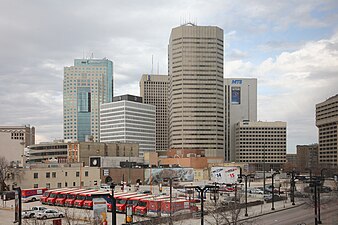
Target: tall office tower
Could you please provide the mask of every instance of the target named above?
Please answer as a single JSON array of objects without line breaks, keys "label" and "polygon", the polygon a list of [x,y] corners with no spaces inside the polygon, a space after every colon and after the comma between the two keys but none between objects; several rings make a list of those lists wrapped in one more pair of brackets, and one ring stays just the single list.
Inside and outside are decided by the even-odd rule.
[{"label": "tall office tower", "polygon": [[265,171],[272,169],[276,170],[281,168],[286,161],[286,142],[287,138],[286,131],[287,123],[278,121],[276,122],[251,122],[245,121],[243,122],[238,122],[236,125],[236,162],[245,163],[249,163],[250,169],[262,171],[265,167]]},{"label": "tall office tower", "polygon": [[168,148],[168,76],[164,75],[142,75],[140,82],[140,95],[143,99],[143,103],[152,105],[156,106],[156,151],[164,153]]},{"label": "tall office tower", "polygon": [[223,68],[223,30],[215,26],[197,26],[190,23],[172,29],[169,42],[168,51],[169,94],[169,147],[176,149],[200,149],[205,151],[207,157],[224,157],[224,114],[223,93],[224,89]]},{"label": "tall office tower", "polygon": [[63,94],[64,114],[64,140],[81,141],[85,141],[89,139],[95,141],[99,141],[99,110],[100,104],[104,103],[111,102],[113,97],[113,65],[112,61],[105,59],[74,59],[74,66],[66,67],[64,69]]},{"label": "tall office tower", "polygon": [[319,147],[318,144],[313,144],[309,145],[298,145],[296,146],[297,150],[297,158],[296,163],[297,161],[297,167],[299,171],[304,171],[308,168],[312,170],[313,171],[316,169],[318,169],[318,151]]},{"label": "tall office tower", "polygon": [[142,103],[142,98],[140,97],[129,95],[121,95],[113,98],[113,102],[104,104],[101,105],[100,114],[100,142],[115,142],[134,143],[138,143],[140,156],[143,156],[143,153],[147,151],[155,151],[156,123],[156,115],[155,117],[156,107],[152,105]]},{"label": "tall office tower", "polygon": [[338,143],[337,139],[338,135],[338,94],[331,97],[327,99],[327,100],[316,105],[316,125],[319,131],[319,163],[323,165],[323,166],[338,167]]},{"label": "tall office tower", "polygon": [[226,78],[224,80],[225,90],[224,94],[225,104],[224,112],[225,128],[225,161],[235,161],[236,155],[235,149],[235,145],[236,133],[235,126],[238,122],[247,121],[257,121],[257,78]]}]

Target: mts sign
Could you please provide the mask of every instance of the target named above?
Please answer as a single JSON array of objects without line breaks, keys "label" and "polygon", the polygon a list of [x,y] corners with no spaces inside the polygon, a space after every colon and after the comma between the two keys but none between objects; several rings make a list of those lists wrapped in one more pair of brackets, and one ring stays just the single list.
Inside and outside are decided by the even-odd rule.
[{"label": "mts sign", "polygon": [[232,84],[242,84],[242,80],[232,80]]}]

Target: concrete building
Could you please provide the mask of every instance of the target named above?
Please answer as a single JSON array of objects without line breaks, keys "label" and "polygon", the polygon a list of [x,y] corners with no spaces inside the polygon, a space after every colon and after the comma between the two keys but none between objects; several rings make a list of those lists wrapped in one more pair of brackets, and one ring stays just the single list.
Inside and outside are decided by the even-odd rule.
[{"label": "concrete building", "polygon": [[145,74],[141,76],[140,85],[140,95],[143,99],[143,103],[152,105],[156,106],[156,151],[163,154],[167,151],[168,147],[168,76],[164,75],[149,75]]},{"label": "concrete building", "polygon": [[[139,153],[139,145],[135,143],[108,143],[86,142],[78,142],[72,143],[67,143],[68,147],[68,163],[81,163],[85,166],[89,166],[91,163],[90,159],[94,157],[99,157],[97,158],[106,157],[138,157]],[[95,165],[96,167],[100,167],[100,165]]]},{"label": "concrete building", "polygon": [[156,127],[156,107],[152,105],[142,103],[142,98],[140,97],[129,95],[114,97],[114,102],[101,105],[100,114],[100,138],[101,142],[114,142],[135,143],[139,144],[139,152],[142,157],[143,153],[149,151],[155,151]]},{"label": "concrete building", "polygon": [[206,151],[206,156],[213,157],[224,157],[224,89],[223,66],[223,38],[224,34],[223,30],[215,26],[198,26],[190,23],[172,29],[169,42],[168,53],[169,97],[168,105],[169,113],[169,148],[176,149],[198,149]]},{"label": "concrete building", "polygon": [[91,139],[96,142],[100,140],[99,135],[99,110],[100,104],[111,102],[113,97],[113,65],[112,61],[105,59],[74,59],[74,66],[64,67],[63,94],[64,137],[63,139],[73,141],[83,141]]},{"label": "concrete building", "polygon": [[26,157],[25,163],[34,164],[38,163],[42,163],[50,161],[52,161],[60,163],[66,163],[68,154],[67,151],[67,143],[61,142],[54,142],[50,143],[42,143],[34,145],[31,145],[26,148],[25,149],[25,159]]},{"label": "concrete building", "polygon": [[225,78],[224,81],[225,89],[224,93],[225,105],[224,111],[225,127],[225,161],[235,162],[236,157],[235,145],[236,139],[236,131],[235,127],[238,122],[247,121],[257,121],[257,78]]},{"label": "concrete building", "polygon": [[101,182],[100,179],[100,169],[95,167],[84,167],[79,164],[41,164],[37,165],[32,165],[28,168],[18,168],[17,175],[14,179],[10,181],[14,186],[18,186],[23,189],[43,187],[46,187],[50,189],[56,188],[71,187],[99,187]]},{"label": "concrete building", "polygon": [[264,167],[267,172],[271,169],[280,169],[286,161],[286,142],[287,138],[286,131],[287,126],[286,122],[260,122],[262,121],[254,122],[245,121],[243,122],[238,122],[236,125],[236,162],[244,163],[248,163],[250,166],[250,170],[257,170],[262,171]]},{"label": "concrete building", "polygon": [[324,166],[331,167],[338,167],[338,107],[338,94],[331,97],[326,100],[326,101],[316,104],[316,125],[318,129],[319,149],[319,163]]},{"label": "concrete building", "polygon": [[315,171],[315,169],[318,169],[318,144],[313,144],[309,145],[298,145],[296,146],[297,150],[297,156],[296,160],[297,164],[297,168],[301,171],[306,171],[306,168],[308,168],[312,170],[313,171]]},{"label": "concrete building", "polygon": [[35,144],[35,128],[28,125],[24,125],[22,126],[0,126],[0,156],[4,156],[8,162],[14,162],[18,164],[22,165],[23,161],[24,152],[24,148],[30,145]]}]

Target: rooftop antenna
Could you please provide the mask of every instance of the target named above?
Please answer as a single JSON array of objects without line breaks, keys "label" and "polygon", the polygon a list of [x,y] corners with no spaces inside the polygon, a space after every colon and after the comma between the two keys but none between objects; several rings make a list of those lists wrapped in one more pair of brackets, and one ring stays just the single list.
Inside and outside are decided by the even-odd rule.
[{"label": "rooftop antenna", "polygon": [[153,54],[152,57],[152,65],[151,74],[153,74]]},{"label": "rooftop antenna", "polygon": [[157,67],[157,75],[159,75],[159,62],[158,60]]}]

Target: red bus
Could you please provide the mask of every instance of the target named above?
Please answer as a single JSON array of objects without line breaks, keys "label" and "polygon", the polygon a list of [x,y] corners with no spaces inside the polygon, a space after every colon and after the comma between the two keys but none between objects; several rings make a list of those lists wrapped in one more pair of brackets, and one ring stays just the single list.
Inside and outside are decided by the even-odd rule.
[{"label": "red bus", "polygon": [[25,202],[35,201],[40,200],[40,199],[43,195],[46,190],[49,190],[46,188],[35,188],[31,189],[22,189],[21,191],[22,201]]},{"label": "red bus", "polygon": [[50,196],[51,192],[58,190],[62,190],[67,189],[69,188],[60,188],[62,189],[47,190],[44,192],[43,196],[40,197],[40,201],[42,204],[46,204],[46,201],[49,196]]},{"label": "red bus", "polygon": [[198,210],[197,206],[190,204],[189,200],[181,199],[173,199],[170,206],[170,200],[167,199],[167,200],[161,202],[161,216],[166,216],[170,215],[170,208],[172,212],[172,215],[183,212],[187,211],[191,212],[192,211],[196,211]]},{"label": "red bus", "polygon": [[82,191],[85,189],[71,189],[73,190],[62,191],[58,194],[56,199],[54,205],[59,206],[64,206],[65,204],[66,198],[67,200],[67,195],[71,193],[73,193],[78,191]]},{"label": "red bus", "polygon": [[74,202],[76,201],[77,197],[80,193],[84,193],[93,192],[96,190],[80,190],[82,191],[71,192],[73,193],[68,193],[65,201],[64,205],[68,207],[74,207]]},{"label": "red bus", "polygon": [[133,197],[143,196],[147,196],[147,194],[135,194],[137,195],[132,195],[120,196],[116,198],[116,211],[119,212],[125,212],[127,203],[128,200]]},{"label": "red bus", "polygon": [[49,195],[45,202],[46,204],[50,205],[54,205],[57,198],[60,193],[70,190],[73,190],[69,188],[65,188],[67,189],[61,189],[53,190]]},{"label": "red bus", "polygon": [[169,196],[161,196],[157,197],[153,197],[141,199],[135,209],[135,214],[143,216],[145,216],[149,213],[157,216],[160,215],[161,207],[161,202],[170,198]]},{"label": "red bus", "polygon": [[88,209],[92,209],[93,207],[93,198],[101,198],[105,199],[107,203],[111,201],[110,198],[110,193],[105,191],[95,191],[97,192],[92,192],[87,195],[85,201],[83,203],[82,207]]},{"label": "red bus", "polygon": [[127,206],[132,206],[132,212],[135,213],[135,210],[138,205],[142,199],[146,199],[153,198],[156,196],[148,195],[144,195],[146,196],[141,196],[131,197],[131,198],[127,200]]},{"label": "red bus", "polygon": [[[136,192],[129,193],[123,192],[116,192],[118,193],[114,193],[114,198],[116,199],[121,196],[132,195],[134,195],[138,193]],[[107,202],[107,210],[111,212],[112,211],[112,207],[111,202]]]}]

